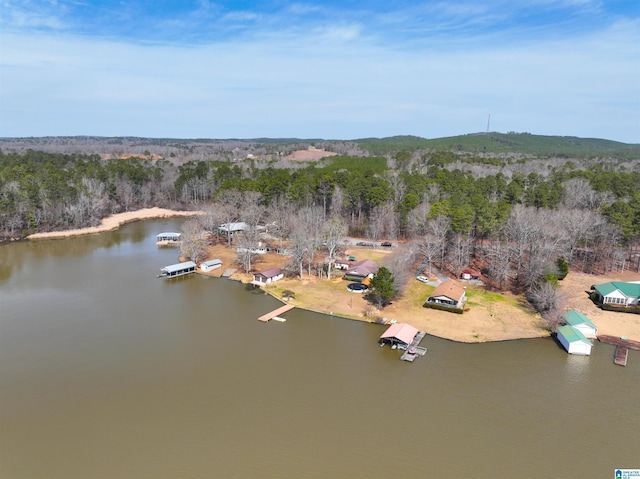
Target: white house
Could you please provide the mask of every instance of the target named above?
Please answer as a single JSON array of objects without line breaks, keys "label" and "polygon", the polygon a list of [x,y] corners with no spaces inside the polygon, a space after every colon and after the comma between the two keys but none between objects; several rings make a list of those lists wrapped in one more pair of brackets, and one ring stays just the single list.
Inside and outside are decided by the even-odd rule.
[{"label": "white house", "polygon": [[269,284],[279,280],[283,278],[284,274],[280,268],[272,268],[267,270],[254,274],[254,283],[261,284]]},{"label": "white house", "polygon": [[[236,233],[246,231],[252,228],[251,226],[244,222],[235,222],[233,223],[227,223],[221,224],[218,228],[219,234],[227,235]],[[264,231],[266,228],[260,225],[255,226],[256,231]]]},{"label": "white house", "polygon": [[253,254],[266,254],[271,251],[270,246],[261,242],[258,243],[258,244],[253,247],[248,248],[246,247],[239,247],[235,250],[239,253],[242,253],[249,252]]},{"label": "white house", "polygon": [[598,297],[598,301],[604,305],[609,304],[613,306],[626,307],[635,306],[639,306],[640,290],[640,283],[636,282],[609,282],[592,287]]},{"label": "white house", "polygon": [[583,314],[575,310],[571,310],[566,312],[564,318],[567,324],[580,331],[585,337],[590,338],[597,338],[597,326],[592,322]]},{"label": "white house", "polygon": [[589,339],[584,336],[584,334],[577,329],[569,325],[558,327],[557,334],[557,339],[567,351],[569,354],[586,355],[590,355],[593,344]]},{"label": "white house", "polygon": [[222,261],[219,259],[214,259],[206,261],[205,261],[201,263],[200,268],[203,272],[207,272],[220,268],[222,265]]}]

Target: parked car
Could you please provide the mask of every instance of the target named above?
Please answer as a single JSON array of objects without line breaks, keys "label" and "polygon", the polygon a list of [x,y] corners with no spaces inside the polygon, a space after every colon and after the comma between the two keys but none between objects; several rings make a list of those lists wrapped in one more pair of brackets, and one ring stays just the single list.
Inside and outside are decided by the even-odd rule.
[{"label": "parked car", "polygon": [[373,243],[367,242],[360,242],[356,243],[357,246],[366,247],[373,247],[374,245]]},{"label": "parked car", "polygon": [[392,247],[392,243],[387,241],[383,242],[381,244],[382,247]]},{"label": "parked car", "polygon": [[429,278],[425,276],[417,276],[416,279],[417,280],[424,283],[428,283],[429,282]]}]

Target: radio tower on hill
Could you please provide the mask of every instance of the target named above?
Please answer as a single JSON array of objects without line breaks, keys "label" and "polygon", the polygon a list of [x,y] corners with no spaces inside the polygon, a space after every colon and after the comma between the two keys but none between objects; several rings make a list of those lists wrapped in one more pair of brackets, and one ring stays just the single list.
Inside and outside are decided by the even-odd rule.
[{"label": "radio tower on hill", "polygon": [[487,125],[486,134],[489,134],[490,128],[490,120],[491,116],[489,113],[488,118]]}]

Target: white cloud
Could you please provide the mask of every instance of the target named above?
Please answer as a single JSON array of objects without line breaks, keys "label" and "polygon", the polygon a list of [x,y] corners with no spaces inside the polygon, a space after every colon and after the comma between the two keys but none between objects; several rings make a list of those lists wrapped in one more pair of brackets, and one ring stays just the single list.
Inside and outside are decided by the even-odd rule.
[{"label": "white cloud", "polygon": [[606,31],[575,37],[569,41],[540,39],[535,42],[449,50],[430,48],[403,50],[396,45],[382,46],[362,35],[359,25],[338,25],[335,29],[311,31],[297,37],[275,34],[256,41],[214,43],[188,47],[133,44],[67,36],[2,34],[3,50],[0,136],[29,136],[78,134],[180,137],[317,137],[351,139],[361,137],[406,134],[434,137],[482,131],[491,112],[493,130],[601,137],[630,142],[640,142],[640,50],[635,22],[619,22]]}]

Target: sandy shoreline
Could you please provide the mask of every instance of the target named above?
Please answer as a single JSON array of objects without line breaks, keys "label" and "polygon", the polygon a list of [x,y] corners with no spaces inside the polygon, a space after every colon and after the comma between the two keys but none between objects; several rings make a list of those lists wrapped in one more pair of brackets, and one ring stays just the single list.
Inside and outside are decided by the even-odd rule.
[{"label": "sandy shoreline", "polygon": [[103,219],[99,226],[68,230],[37,233],[27,236],[27,239],[42,239],[61,238],[91,234],[95,234],[116,229],[125,224],[135,221],[158,218],[164,218],[184,216],[192,216],[202,214],[200,211],[181,211],[165,209],[157,207],[149,208],[112,215]]}]

